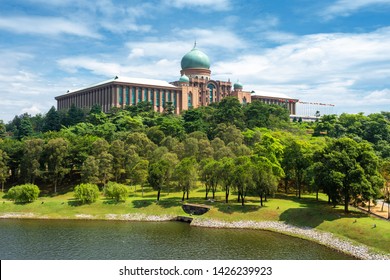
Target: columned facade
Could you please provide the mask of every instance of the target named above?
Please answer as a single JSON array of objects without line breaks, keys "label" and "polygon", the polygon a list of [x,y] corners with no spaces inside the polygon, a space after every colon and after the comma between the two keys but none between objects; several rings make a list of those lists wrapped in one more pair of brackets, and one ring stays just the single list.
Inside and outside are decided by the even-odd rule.
[{"label": "columned facade", "polygon": [[136,78],[117,77],[79,90],[69,91],[65,94],[56,97],[58,110],[65,110],[70,108],[73,103],[76,107],[83,108],[89,108],[97,104],[101,106],[104,112],[108,112],[113,108],[119,108],[123,109],[127,106],[134,106],[141,102],[150,102],[154,110],[158,112],[163,112],[168,103],[172,105],[175,113],[179,114],[183,111],[201,106],[206,106],[219,101],[228,96],[236,96],[242,105],[249,103],[253,100],[260,100],[268,104],[276,104],[287,107],[291,114],[296,114],[296,109],[295,105],[298,99],[282,99],[275,97],[254,95],[251,92],[243,90],[243,86],[239,81],[232,86],[231,80],[225,81],[213,80],[211,77],[210,62],[208,56],[201,51],[197,49],[195,44],[193,49],[182,57],[181,63],[180,80],[169,83],[165,81],[148,79]]}]

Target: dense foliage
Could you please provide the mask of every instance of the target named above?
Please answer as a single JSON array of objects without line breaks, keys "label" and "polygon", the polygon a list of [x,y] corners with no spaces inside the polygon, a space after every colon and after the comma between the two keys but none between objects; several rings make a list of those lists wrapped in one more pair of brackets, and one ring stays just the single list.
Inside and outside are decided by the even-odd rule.
[{"label": "dense foliage", "polygon": [[[155,113],[149,103],[145,102],[120,110],[114,107],[110,113],[104,113],[97,104],[87,111],[73,106],[67,111],[58,111],[53,107],[44,115],[30,116],[26,114],[16,117],[7,124],[0,122],[0,182],[5,189],[23,183],[35,183],[46,193],[64,192],[81,183],[95,184],[105,190],[108,197],[118,201],[125,200],[127,195],[121,185],[148,186],[157,191],[157,201],[162,192],[174,189],[183,191],[183,200],[189,198],[191,190],[200,182],[205,186],[205,199],[215,198],[216,190],[225,191],[225,202],[229,202],[232,193],[243,206],[247,196],[259,197],[260,204],[279,189],[288,192],[295,192],[299,198],[302,192],[324,192],[329,195],[330,202],[348,204],[369,201],[388,195],[385,186],[386,175],[384,162],[390,161],[390,127],[389,112],[366,115],[356,114],[326,115],[314,123],[290,122],[288,110],[282,106],[264,104],[258,101],[243,105],[233,96],[211,106],[191,109],[178,116],[168,109],[163,113]],[[79,185],[80,201],[91,202],[81,190]],[[118,190],[120,194],[113,194],[114,186]]]},{"label": "dense foliage", "polygon": [[13,200],[17,203],[27,203],[32,202],[38,198],[40,192],[39,187],[33,184],[23,184],[25,185],[20,185],[12,187],[9,189],[7,195],[9,199]]},{"label": "dense foliage", "polygon": [[78,184],[74,189],[74,197],[82,204],[89,204],[95,202],[99,196],[99,190],[97,185],[89,183]]}]

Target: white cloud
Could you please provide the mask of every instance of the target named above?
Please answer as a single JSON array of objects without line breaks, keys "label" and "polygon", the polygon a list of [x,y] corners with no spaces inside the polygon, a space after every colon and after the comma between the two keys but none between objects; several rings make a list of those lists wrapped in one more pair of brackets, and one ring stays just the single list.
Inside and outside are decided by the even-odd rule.
[{"label": "white cloud", "polygon": [[377,6],[390,5],[390,0],[339,0],[334,3],[328,7],[322,12],[321,13],[326,19],[330,19],[336,16],[349,16],[350,14],[367,7],[377,5]]},{"label": "white cloud", "polygon": [[[244,84],[244,89],[248,90],[257,89],[265,91],[278,92],[307,101],[314,101],[337,104],[343,109],[365,111],[363,106],[378,106],[375,108],[390,108],[390,100],[389,96],[390,78],[390,28],[384,28],[370,33],[356,34],[319,34],[296,37],[292,41],[270,49],[265,49],[253,54],[245,54],[232,61],[221,61],[213,64],[213,77],[224,79],[229,78],[233,81],[240,79]],[[373,92],[372,88],[379,89]]]},{"label": "white cloud", "polygon": [[88,70],[97,75],[101,75],[111,77],[111,76],[120,75],[122,72],[120,64],[109,62],[103,62],[96,59],[91,58],[87,57],[69,57],[71,58],[66,58],[58,60],[58,64],[62,69],[71,73],[76,73],[78,70],[83,69]]},{"label": "white cloud", "polygon": [[[212,10],[222,11],[229,10],[230,8],[230,0],[164,0],[164,4],[178,8],[194,8],[192,7],[206,8]],[[202,11],[206,11],[208,10],[204,10]]]},{"label": "white cloud", "polygon": [[22,114],[26,113],[31,115],[35,115],[39,113],[42,113],[48,111],[47,108],[43,108],[39,105],[35,104],[31,106],[26,108],[22,108],[20,111],[20,114]]},{"label": "white cloud", "polygon": [[93,30],[89,27],[83,24],[63,18],[49,17],[29,17],[26,16],[22,17],[0,17],[0,29],[6,30],[12,32],[23,34],[34,34],[45,35],[52,36],[50,35],[68,34],[72,35],[89,37],[94,38],[100,38],[100,35]]}]

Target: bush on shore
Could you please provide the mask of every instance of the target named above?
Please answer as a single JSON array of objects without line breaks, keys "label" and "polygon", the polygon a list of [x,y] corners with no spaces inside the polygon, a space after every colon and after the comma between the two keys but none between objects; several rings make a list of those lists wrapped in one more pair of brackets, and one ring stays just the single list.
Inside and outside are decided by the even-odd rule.
[{"label": "bush on shore", "polygon": [[76,199],[80,201],[81,204],[89,204],[95,202],[99,196],[99,189],[97,185],[95,184],[87,183],[83,183],[85,184],[80,184],[75,187],[74,191],[74,195]]},{"label": "bush on shore", "polygon": [[128,186],[121,184],[113,182],[109,182],[105,188],[104,191],[104,195],[109,198],[113,199],[117,202],[122,201],[126,201],[127,198],[129,194],[129,190]]},{"label": "bush on shore", "polygon": [[15,201],[15,203],[28,203],[32,202],[38,198],[40,191],[39,187],[37,185],[31,184],[23,184],[25,185],[21,185],[15,186],[9,189],[7,194],[8,198]]}]

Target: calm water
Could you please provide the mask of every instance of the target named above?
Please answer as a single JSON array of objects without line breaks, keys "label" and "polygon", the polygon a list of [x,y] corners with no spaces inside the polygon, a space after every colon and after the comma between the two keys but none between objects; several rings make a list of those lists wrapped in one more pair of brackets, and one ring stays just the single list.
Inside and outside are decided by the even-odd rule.
[{"label": "calm water", "polygon": [[116,260],[137,259],[257,259],[274,259],[278,260],[289,259],[350,259],[350,257],[314,243],[296,238],[275,233],[257,230],[215,229],[192,227],[188,224],[176,222],[164,222],[160,223],[144,222],[100,221],[67,221],[39,220],[24,220],[0,219],[0,259],[80,259],[84,260],[91,259],[97,260],[108,259]]}]

